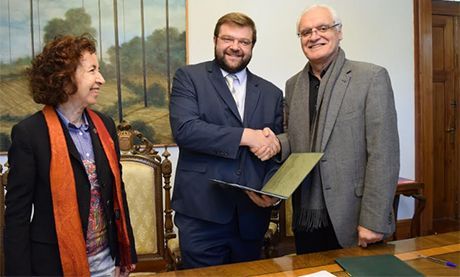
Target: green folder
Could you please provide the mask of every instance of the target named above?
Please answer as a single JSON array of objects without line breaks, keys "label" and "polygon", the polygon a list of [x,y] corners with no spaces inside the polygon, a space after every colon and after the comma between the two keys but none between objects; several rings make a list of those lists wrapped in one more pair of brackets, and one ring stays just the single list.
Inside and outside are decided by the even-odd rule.
[{"label": "green folder", "polygon": [[410,266],[393,255],[374,255],[372,256],[361,256],[349,257],[337,258],[336,261],[339,265],[353,277],[360,276],[423,276],[422,274],[411,267]]},{"label": "green folder", "polygon": [[215,179],[210,179],[213,183],[235,187],[246,190],[248,190],[282,199],[286,199],[290,197],[295,190],[301,183],[322,157],[323,153],[291,153],[286,160],[277,171],[264,186],[260,191],[246,186]]}]

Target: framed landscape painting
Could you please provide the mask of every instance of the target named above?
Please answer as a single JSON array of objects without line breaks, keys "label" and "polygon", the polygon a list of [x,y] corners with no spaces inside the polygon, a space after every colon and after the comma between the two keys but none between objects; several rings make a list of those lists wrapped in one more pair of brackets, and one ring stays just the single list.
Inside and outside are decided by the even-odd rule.
[{"label": "framed landscape painting", "polygon": [[172,77],[176,69],[186,63],[186,0],[9,0],[0,0],[0,83],[0,151],[7,151],[10,144],[10,134],[12,126],[21,120],[41,109],[42,105],[35,104],[31,98],[24,70],[29,66],[32,58],[40,52],[44,44],[59,35],[68,34],[78,35],[87,33],[94,37],[97,42],[97,55],[106,84],[102,87],[97,104],[93,108],[111,116],[116,123],[126,120],[136,129],[140,130],[149,140],[158,145],[173,144],[169,121],[168,103]]}]

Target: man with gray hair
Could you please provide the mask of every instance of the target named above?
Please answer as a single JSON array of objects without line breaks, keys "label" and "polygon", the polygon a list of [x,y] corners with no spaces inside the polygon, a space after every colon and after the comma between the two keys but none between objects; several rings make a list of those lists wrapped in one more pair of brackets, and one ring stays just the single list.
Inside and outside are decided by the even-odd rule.
[{"label": "man with gray hair", "polygon": [[392,205],[399,172],[399,142],[393,92],[387,71],[382,67],[372,64],[347,60],[339,44],[342,39],[342,24],[337,14],[332,8],[322,5],[314,5],[303,12],[297,24],[297,30],[302,49],[308,61],[305,67],[286,82],[286,91],[285,116],[286,126],[285,133],[278,135],[281,145],[282,159],[295,152],[324,152],[322,159],[293,195],[293,230],[295,235],[296,249],[299,254],[359,245],[365,247],[369,244],[380,241],[394,232],[395,222]]}]

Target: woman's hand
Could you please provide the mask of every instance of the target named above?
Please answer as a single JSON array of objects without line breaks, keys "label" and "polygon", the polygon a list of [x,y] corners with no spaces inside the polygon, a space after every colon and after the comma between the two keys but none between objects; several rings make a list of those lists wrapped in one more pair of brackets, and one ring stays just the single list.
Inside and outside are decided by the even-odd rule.
[{"label": "woman's hand", "polygon": [[130,273],[135,270],[136,266],[135,264],[132,264],[128,266],[116,267],[115,273],[115,277],[124,277],[129,276]]}]

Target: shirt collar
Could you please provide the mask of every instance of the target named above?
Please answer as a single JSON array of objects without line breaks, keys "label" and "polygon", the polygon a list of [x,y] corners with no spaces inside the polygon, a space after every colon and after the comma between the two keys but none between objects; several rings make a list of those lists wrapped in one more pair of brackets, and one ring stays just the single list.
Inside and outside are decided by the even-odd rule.
[{"label": "shirt collar", "polygon": [[[332,63],[331,63],[323,69],[320,74],[321,79],[326,73]],[[313,76],[315,76],[312,71],[312,67],[310,63],[308,73]]]},{"label": "shirt collar", "polygon": [[64,124],[67,128],[80,129],[86,131],[89,129],[89,125],[85,111],[83,114],[83,122],[81,126],[79,127],[69,121],[58,107],[56,110],[60,118],[63,120]]},{"label": "shirt collar", "polygon": [[233,74],[234,75],[238,78],[239,84],[243,84],[246,80],[247,78],[247,69],[245,68],[242,70],[238,72],[234,73],[229,73],[221,68],[221,71],[224,78],[229,74]]}]

